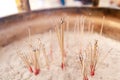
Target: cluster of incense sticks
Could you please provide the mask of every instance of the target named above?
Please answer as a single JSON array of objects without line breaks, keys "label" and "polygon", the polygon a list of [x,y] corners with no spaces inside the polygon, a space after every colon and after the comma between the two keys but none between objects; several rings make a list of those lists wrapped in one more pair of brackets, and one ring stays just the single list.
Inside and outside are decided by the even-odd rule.
[{"label": "cluster of incense sticks", "polygon": [[20,52],[19,50],[17,53],[18,55],[22,60],[25,64],[25,65],[31,73],[35,73],[33,74],[38,75],[40,71],[39,59],[38,61],[39,57],[38,54],[39,56],[39,51],[37,50],[33,50],[33,52],[28,55],[24,55],[26,54]]},{"label": "cluster of incense sticks", "polygon": [[[93,49],[91,48],[91,51],[90,51],[90,74],[91,76],[94,76],[95,73],[96,65],[97,65],[98,59],[99,58],[99,52],[98,52],[98,41],[97,40],[95,41]],[[91,47],[92,47],[92,46]]]},{"label": "cluster of incense sticks", "polygon": [[[83,80],[88,80],[88,75],[90,74],[91,77],[95,75],[95,70],[96,72],[97,67],[100,67],[98,65],[102,62],[103,62],[106,57],[107,57],[108,53],[110,53],[112,49],[111,49],[105,54],[104,55],[104,56],[100,56],[99,49],[98,40],[95,40],[94,44],[90,43],[89,44],[87,48],[83,51],[84,50],[80,50],[79,57],[80,68],[83,76]],[[101,62],[100,59],[100,58],[101,58]],[[100,57],[102,57],[104,58],[102,58]]]},{"label": "cluster of incense sticks", "polygon": [[46,50],[44,44],[40,41],[42,40],[38,39],[39,43],[38,41],[39,46],[40,47],[36,48],[32,45],[31,40],[30,36],[31,38],[30,29],[28,29],[29,37],[29,42],[30,42],[29,46],[30,50],[31,50],[33,51],[28,54],[23,53],[19,51],[17,51],[18,56],[20,57],[25,64],[25,65],[31,73],[35,73],[33,74],[38,75],[40,72],[40,56],[41,50],[44,56],[46,61],[46,65],[49,70],[49,66],[48,57],[46,53]]},{"label": "cluster of incense sticks", "polygon": [[[39,74],[40,68],[39,69],[38,57],[39,51],[38,50],[34,50],[28,55],[26,54],[25,56],[25,53],[21,53],[19,50],[17,53],[19,57],[20,55],[20,57],[23,61],[27,67],[30,72],[33,73],[33,71],[35,75]],[[32,47],[31,45],[30,47]]]},{"label": "cluster of incense sticks", "polygon": [[40,59],[39,61],[40,57],[40,53],[42,52],[45,59],[47,68],[49,69],[49,64],[48,57],[46,53],[46,50],[44,44],[40,43],[39,46],[41,46],[37,49],[35,49],[31,44],[30,47],[32,51],[33,52],[31,52],[28,54],[21,53],[20,51],[17,51],[18,56],[20,57],[25,64],[25,65],[31,73],[35,73],[33,74],[38,75],[40,72]]},{"label": "cluster of incense sticks", "polygon": [[22,60],[25,64],[28,69],[32,74],[33,71],[31,65],[30,61],[29,63],[28,57],[24,54],[18,51],[17,53],[18,55]]},{"label": "cluster of incense sticks", "polygon": [[61,20],[61,25],[60,23],[61,27],[60,25],[60,31],[58,27],[55,28],[55,29],[57,36],[60,49],[62,57],[62,59],[61,68],[64,69],[65,65],[65,56],[66,56],[64,48],[64,28],[63,24],[64,24],[63,20]]},{"label": "cluster of incense sticks", "polygon": [[[99,47],[99,40],[94,40],[94,43],[90,42],[87,47],[83,49],[82,46],[83,42],[82,44],[82,38],[84,35],[85,22],[86,18],[85,16],[82,16],[81,19],[77,18],[77,25],[75,22],[74,33],[77,34],[76,32],[78,32],[79,36],[80,35],[82,36],[76,37],[76,35],[74,35],[75,37],[73,38],[77,39],[81,39],[79,40],[80,44],[79,57],[80,70],[83,77],[83,80],[87,80],[89,79],[89,75],[92,76],[96,75],[95,74],[96,69],[100,58]],[[22,59],[26,66],[32,74],[34,72],[35,75],[38,75],[40,72],[40,54],[42,50],[42,52],[46,62],[46,65],[49,70],[50,66],[50,63],[48,62],[50,62],[48,58],[48,54],[47,56],[46,51],[45,44],[42,43],[40,39],[38,39],[39,41],[39,47],[40,48],[36,49],[30,44],[30,49],[31,47],[32,51],[29,55],[25,55],[25,54],[20,52],[20,51],[17,52],[20,58]],[[66,23],[65,23],[62,18],[60,25],[55,27],[55,31],[58,41],[58,43],[61,55],[61,65],[62,71],[65,67],[65,62],[66,64],[65,57],[66,59],[65,45],[64,40],[65,34],[64,36],[65,27],[67,32],[69,31],[69,21]],[[50,36],[50,45],[49,50],[50,56],[52,59],[53,61],[53,53],[52,49],[53,51],[52,35],[51,31],[49,32]],[[89,22],[88,31],[89,33],[93,33],[94,27],[94,25],[90,23]],[[104,17],[103,18],[102,25],[100,31],[100,36],[102,33],[103,27]],[[30,29],[28,29],[29,37],[29,41],[31,41],[30,38]],[[106,54],[105,54],[104,58],[101,60],[103,61],[107,55],[111,50]],[[68,44],[67,45],[68,47]]]},{"label": "cluster of incense sticks", "polygon": [[[81,73],[83,77],[83,80],[88,80],[89,79],[88,75],[90,74],[91,77],[95,75],[95,70],[96,72],[97,67],[99,67],[99,64],[104,61],[104,60],[107,56],[109,52],[110,54],[110,51],[113,49],[111,49],[105,54],[103,55],[105,56],[101,56],[103,57],[102,59],[100,55],[99,51],[99,47],[98,43],[99,41],[98,40],[94,40],[94,43],[89,43],[89,44],[85,49],[85,50],[82,49],[82,45],[80,44],[81,49],[80,47],[79,57],[79,61],[80,65]],[[84,19],[83,18],[81,22],[82,24],[80,32],[81,30],[81,38],[84,34],[84,22],[85,17],[83,17]],[[89,33],[93,33],[94,29],[94,25],[90,23],[89,24],[88,31]],[[102,25],[101,26],[100,33],[98,34],[102,35],[104,21],[105,17],[103,15]],[[76,29],[74,29],[74,32],[76,32]],[[101,62],[100,59],[100,57],[101,58]],[[78,22],[77,24],[79,24]],[[78,25],[77,27],[79,27]]]},{"label": "cluster of incense sticks", "polygon": [[[80,50],[79,57],[80,69],[82,70],[80,70],[83,77],[83,80],[88,80],[88,66],[87,68],[88,65],[86,52],[83,56],[83,52],[84,51]],[[84,57],[85,54],[86,57]]]}]

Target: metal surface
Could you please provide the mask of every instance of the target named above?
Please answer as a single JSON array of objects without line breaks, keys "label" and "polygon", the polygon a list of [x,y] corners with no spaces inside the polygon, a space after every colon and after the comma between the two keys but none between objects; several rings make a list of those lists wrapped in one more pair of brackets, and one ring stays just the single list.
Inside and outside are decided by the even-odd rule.
[{"label": "metal surface", "polygon": [[99,2],[99,0],[92,0],[93,6],[98,6]]},{"label": "metal surface", "polygon": [[[101,23],[102,21],[102,17],[105,16],[104,24],[103,35],[107,37],[109,37],[116,40],[120,41],[120,10],[115,9],[101,8],[96,8],[80,7],[82,8],[76,7],[73,7],[69,8],[61,8],[53,9],[39,10],[25,13],[19,14],[14,15],[6,17],[0,19],[0,44],[1,48],[3,46],[9,45],[8,44],[27,36],[28,36],[27,30],[29,26],[31,29],[31,33],[34,34],[41,33],[47,31],[52,28],[53,28],[57,19],[65,15],[71,16],[70,17],[70,26],[72,29],[74,22],[75,16],[79,16],[84,15],[88,17],[89,17],[89,21],[93,20],[95,25],[94,31],[99,32],[100,30]],[[88,21],[84,22],[87,23],[87,22]],[[87,30],[87,25],[86,28]]]}]

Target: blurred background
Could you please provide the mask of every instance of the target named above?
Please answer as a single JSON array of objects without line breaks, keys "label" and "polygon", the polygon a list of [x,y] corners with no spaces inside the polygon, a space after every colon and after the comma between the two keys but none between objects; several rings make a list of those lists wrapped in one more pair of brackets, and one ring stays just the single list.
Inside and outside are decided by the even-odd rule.
[{"label": "blurred background", "polygon": [[63,8],[66,7],[76,7],[74,6],[81,7],[81,6],[88,7],[106,7],[111,8],[120,9],[120,0],[0,0],[0,18],[3,17],[10,15],[19,13],[33,10],[44,9],[56,8],[63,7]]}]

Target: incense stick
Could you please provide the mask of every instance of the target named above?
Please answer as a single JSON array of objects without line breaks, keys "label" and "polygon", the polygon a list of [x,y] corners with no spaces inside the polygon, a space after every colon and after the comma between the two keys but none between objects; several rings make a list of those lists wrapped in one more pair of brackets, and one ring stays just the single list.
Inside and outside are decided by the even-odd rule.
[{"label": "incense stick", "polygon": [[87,59],[88,55],[84,55],[84,58],[83,55],[84,52],[81,50],[79,55],[80,67],[83,78],[83,80],[88,80],[88,72],[87,74],[88,70],[87,68],[88,64]]},{"label": "incense stick", "polygon": [[39,49],[34,49],[34,48],[30,43],[29,46],[32,51],[33,52],[29,52],[29,53],[31,60],[32,65],[30,66],[33,66],[34,70],[34,74],[37,75],[38,75],[40,71],[40,67],[39,58],[40,53]]},{"label": "incense stick", "polygon": [[105,16],[103,16],[101,27],[100,31],[100,35],[102,35],[103,29],[104,25],[103,27],[104,24]]},{"label": "incense stick", "polygon": [[[69,16],[67,16],[66,25],[66,32],[68,33],[70,31],[69,26],[70,28],[69,23]],[[66,35],[67,40],[66,44],[66,48],[69,48],[69,35]]]},{"label": "incense stick", "polygon": [[98,56],[99,58],[98,49],[98,41],[96,40],[94,44],[93,48],[91,48],[91,55],[90,68],[90,72],[91,76],[94,76],[97,62],[98,62]]},{"label": "incense stick", "polygon": [[[76,32],[79,33],[81,32],[81,38],[77,37],[77,39],[80,39],[80,45],[79,62],[81,71],[83,78],[83,80],[88,80],[88,72],[90,69],[90,75],[93,76],[95,75],[96,68],[98,68],[95,66],[98,66],[98,61],[100,56],[99,53],[98,46],[99,48],[98,41],[99,40],[94,40],[96,41],[92,44],[91,42],[87,47],[86,46],[84,50],[83,46],[85,45],[82,45],[83,39],[82,39],[84,35],[85,29],[85,22],[86,18],[87,17],[83,16],[82,15],[80,20],[78,16],[77,15],[77,19],[74,27],[74,31],[73,31],[76,35]],[[22,54],[24,53],[19,53],[19,52],[17,53],[22,60],[25,64],[27,68],[28,68],[30,72],[34,72],[35,75],[38,75],[40,71],[40,65],[39,61],[40,53],[40,49],[42,49],[43,55],[45,59],[47,68],[49,69],[50,64],[49,61],[47,53],[46,55],[46,50],[45,45],[41,43],[41,41],[42,40],[38,39],[40,41],[39,44],[39,49],[34,48],[34,46],[32,44],[30,36],[31,37],[30,27],[28,30],[29,36],[29,40],[30,44],[29,45],[32,50],[32,52],[28,55]],[[65,43],[64,38],[65,38],[64,34],[65,36],[64,30],[66,29],[67,33],[69,30],[69,20],[65,26],[65,23],[62,18],[60,25],[58,26],[60,27],[55,27],[55,31],[57,35],[58,43],[60,50],[62,60],[61,61],[61,68],[64,69],[65,67],[65,59],[66,55],[65,50]],[[53,50],[52,52],[53,45],[52,40],[53,36],[51,31],[49,32],[50,40],[50,54],[52,58],[53,54],[52,56]],[[94,25],[92,20],[91,24],[90,21],[88,27],[89,25],[88,31],[91,33],[93,33],[94,29]],[[103,21],[101,26],[100,35],[102,35],[104,18],[103,16]],[[103,61],[110,51],[108,51],[108,53],[103,57],[102,61]],[[75,34],[74,36],[76,36]],[[75,38],[76,40],[76,37]]]},{"label": "incense stick", "polygon": [[94,25],[92,21],[91,30],[90,32],[93,33],[94,31]]},{"label": "incense stick", "polygon": [[68,20],[70,20],[68,16],[67,18],[66,27],[66,31],[69,32],[69,28],[70,26],[69,25],[70,21]]},{"label": "incense stick", "polygon": [[91,28],[91,13],[89,13],[88,19],[89,17],[88,22],[88,32],[90,32]]},{"label": "incense stick", "polygon": [[49,69],[49,64],[48,57],[46,53],[46,51],[44,45],[42,45],[42,49],[44,57],[45,57],[46,63],[47,68]]},{"label": "incense stick", "polygon": [[37,54],[39,54],[39,51],[37,49],[33,51],[34,57],[34,70],[35,68],[34,74],[37,75],[39,74],[40,70],[39,61],[38,63],[38,58]]},{"label": "incense stick", "polygon": [[52,51],[53,45],[52,44],[53,38],[52,40],[53,37],[51,29],[49,32],[50,38],[50,52],[51,62],[53,59],[53,49]]}]

